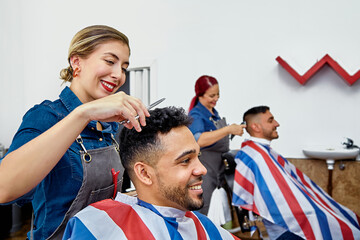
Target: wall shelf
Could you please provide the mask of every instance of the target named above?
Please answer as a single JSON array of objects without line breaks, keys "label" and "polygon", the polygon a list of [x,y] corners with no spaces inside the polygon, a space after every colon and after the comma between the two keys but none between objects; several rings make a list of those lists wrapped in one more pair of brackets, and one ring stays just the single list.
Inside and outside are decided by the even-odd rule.
[{"label": "wall shelf", "polygon": [[327,64],[328,65],[341,77],[351,86],[353,84],[360,78],[360,70],[359,70],[353,75],[352,76],[347,73],[342,67],[327,54],[322,58],[322,59],[317,62],[303,75],[302,76],[296,71],[285,61],[279,56],[276,59],[283,68],[288,72],[302,85],[303,85],[317,72],[325,65]]}]

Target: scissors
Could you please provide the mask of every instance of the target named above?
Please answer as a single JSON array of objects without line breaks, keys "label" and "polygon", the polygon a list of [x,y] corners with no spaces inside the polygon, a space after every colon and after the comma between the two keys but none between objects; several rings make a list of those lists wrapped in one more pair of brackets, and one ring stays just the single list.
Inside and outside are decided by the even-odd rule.
[{"label": "scissors", "polygon": [[[147,109],[149,110],[154,107],[156,106],[165,100],[165,98],[162,98],[153,103],[148,106]],[[123,120],[119,122],[119,124],[123,124],[130,123],[130,120]],[[137,119],[139,118],[139,115],[138,115],[134,118]]]}]

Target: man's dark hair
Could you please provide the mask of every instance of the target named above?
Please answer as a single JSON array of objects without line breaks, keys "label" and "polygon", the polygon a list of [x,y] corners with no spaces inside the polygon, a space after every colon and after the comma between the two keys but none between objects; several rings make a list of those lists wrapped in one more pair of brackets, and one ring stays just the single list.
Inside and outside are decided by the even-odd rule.
[{"label": "man's dark hair", "polygon": [[136,161],[141,161],[146,162],[149,164],[156,164],[150,161],[162,150],[159,140],[158,135],[169,133],[174,128],[184,126],[189,126],[191,122],[191,118],[186,114],[184,108],[168,107],[164,108],[159,108],[149,111],[150,117],[146,117],[146,126],[142,127],[142,132],[137,132],[134,128],[130,129],[124,128],[120,135],[120,155],[122,163],[131,178],[132,172],[132,168]]},{"label": "man's dark hair", "polygon": [[247,117],[250,116],[255,115],[260,113],[264,113],[268,110],[269,110],[271,109],[267,106],[257,106],[255,107],[254,107],[246,111],[243,116],[243,121],[247,121]]}]

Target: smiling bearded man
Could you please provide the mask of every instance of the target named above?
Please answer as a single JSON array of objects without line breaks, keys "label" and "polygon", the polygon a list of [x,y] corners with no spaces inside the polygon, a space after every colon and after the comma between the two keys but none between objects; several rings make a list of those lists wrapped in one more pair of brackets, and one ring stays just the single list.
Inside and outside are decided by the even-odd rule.
[{"label": "smiling bearded man", "polygon": [[199,210],[203,205],[202,176],[208,172],[198,159],[199,147],[188,127],[191,121],[183,109],[171,107],[149,111],[151,116],[146,119],[146,124],[140,133],[130,129],[123,129],[120,139],[120,153],[123,164],[131,180],[135,186],[138,198],[118,193],[115,200],[108,199],[91,205],[80,212],[70,220],[63,239],[175,239],[239,239],[224,229],[214,224],[205,216],[191,210]]}]

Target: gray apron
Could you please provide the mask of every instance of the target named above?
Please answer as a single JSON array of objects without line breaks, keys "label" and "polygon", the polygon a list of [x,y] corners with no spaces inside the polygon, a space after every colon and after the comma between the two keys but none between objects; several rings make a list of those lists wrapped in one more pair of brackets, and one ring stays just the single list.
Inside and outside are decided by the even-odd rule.
[{"label": "gray apron", "polygon": [[[221,186],[222,182],[224,178],[225,165],[224,165],[222,157],[222,153],[229,151],[229,136],[225,136],[225,137],[218,141],[214,144],[208,147],[201,149],[201,153],[199,157],[201,163],[205,166],[207,170],[207,174],[203,178],[203,182],[202,186],[203,190],[204,206],[199,211],[207,216],[208,208],[209,210],[210,201],[212,193],[216,187]],[[222,120],[215,121],[210,118],[210,119],[214,124],[217,129],[223,128],[227,125],[225,118],[221,119]]]},{"label": "gray apron", "polygon": [[115,197],[116,192],[121,191],[122,179],[124,169],[120,160],[118,144],[113,136],[112,137],[116,146],[114,145],[97,149],[86,150],[82,142],[81,135],[76,140],[81,146],[84,151],[80,151],[83,169],[83,180],[79,192],[66,213],[63,220],[56,230],[52,234],[48,239],[61,239],[65,230],[66,225],[70,218],[74,216],[78,212],[90,204],[105,199]]}]

